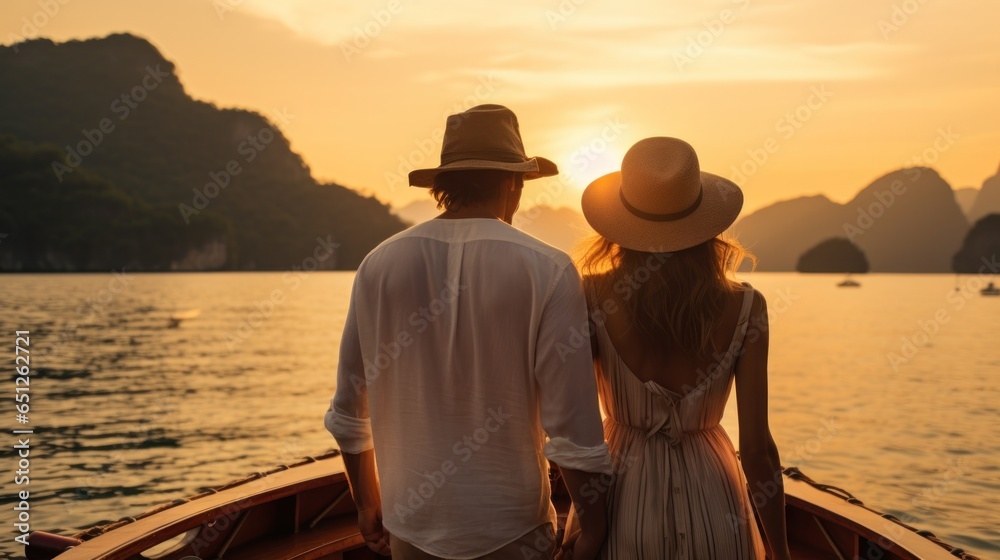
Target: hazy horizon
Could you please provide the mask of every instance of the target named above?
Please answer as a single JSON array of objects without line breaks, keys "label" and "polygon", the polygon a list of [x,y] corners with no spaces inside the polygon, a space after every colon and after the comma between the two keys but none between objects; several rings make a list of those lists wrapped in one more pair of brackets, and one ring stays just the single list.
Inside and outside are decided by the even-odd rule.
[{"label": "hazy horizon", "polygon": [[102,0],[79,4],[70,0],[15,0],[1,5],[3,44],[39,37],[62,41],[126,32],[148,39],[174,64],[188,93],[196,99],[268,113],[285,110],[292,117],[281,127],[318,179],[340,183],[399,207],[426,196],[425,191],[405,186],[405,170],[436,165],[445,115],[478,103],[503,103],[518,112],[528,154],[548,156],[561,166],[563,177],[537,182],[538,193],[525,203],[548,202],[541,192],[556,193],[550,204],[578,209],[580,190],[592,179],[616,168],[629,145],[646,136],[669,135],[687,139],[698,150],[703,169],[737,180],[747,193],[744,215],[779,200],[818,193],[842,203],[887,171],[917,164],[936,168],[953,188],[978,187],[997,171],[1000,115],[993,107],[1000,90],[1000,39],[991,27],[1000,6],[983,6],[969,0],[951,2],[828,0],[802,5],[787,1],[724,0],[692,7],[669,7],[643,1],[626,5],[577,0],[472,7],[452,2],[412,3],[408,0],[330,4],[312,0],[180,0],[166,4]]}]

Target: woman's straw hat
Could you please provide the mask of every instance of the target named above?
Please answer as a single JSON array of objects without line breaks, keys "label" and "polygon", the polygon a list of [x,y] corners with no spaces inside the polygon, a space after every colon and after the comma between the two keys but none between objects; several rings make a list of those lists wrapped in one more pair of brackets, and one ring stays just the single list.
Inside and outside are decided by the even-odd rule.
[{"label": "woman's straw hat", "polygon": [[449,171],[490,169],[524,173],[525,180],[558,175],[557,165],[548,159],[537,157],[527,157],[522,141],[516,116],[510,109],[500,105],[487,104],[473,107],[464,112],[448,116],[442,147],[440,166],[436,168],[415,170],[409,173],[409,184],[419,187],[432,187],[435,175]]},{"label": "woman's straw hat", "polygon": [[583,212],[590,225],[605,238],[628,249],[649,252],[673,252],[696,246],[717,236],[731,226],[740,213],[743,203],[743,193],[735,183],[721,177],[701,171],[696,153],[690,145],[678,138],[654,137],[641,140],[631,147],[623,158],[621,170],[598,178],[587,187],[582,198]]}]

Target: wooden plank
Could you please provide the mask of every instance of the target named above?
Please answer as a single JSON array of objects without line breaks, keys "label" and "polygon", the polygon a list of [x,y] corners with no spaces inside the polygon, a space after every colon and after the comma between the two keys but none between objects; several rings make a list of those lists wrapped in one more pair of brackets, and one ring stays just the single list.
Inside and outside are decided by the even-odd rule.
[{"label": "wooden plank", "polygon": [[231,558],[242,560],[311,560],[323,558],[359,547],[366,547],[357,527],[357,517],[354,513],[329,518],[314,529],[286,535],[260,542],[251,542],[232,550]]},{"label": "wooden plank", "polygon": [[221,515],[237,513],[254,506],[306,491],[337,484],[346,485],[343,462],[340,457],[333,457],[283,471],[165,510],[116,529],[73,548],[60,555],[58,560],[118,560],[136,555],[166,539],[199,526]]},{"label": "wooden plank", "polygon": [[[313,560],[334,556],[340,552],[364,545],[356,528],[356,516],[345,512],[352,504],[347,500],[311,531],[294,532],[294,527],[305,523],[347,489],[342,458],[334,457],[290,469],[171,508],[119,528],[84,543],[60,555],[58,560],[118,560],[130,558],[167,539],[226,515],[236,517],[249,508],[265,504],[261,511],[280,506],[276,501],[285,500],[295,508],[291,515],[296,518],[289,532],[274,532],[260,540],[253,539],[253,535],[241,535],[233,540],[229,558]],[[879,515],[815,488],[804,482],[785,478],[785,488],[788,506],[815,516],[824,522],[838,542],[852,534],[891,548],[891,557],[907,560],[955,560],[947,551],[934,543]],[[820,540],[807,538],[805,542],[794,543],[800,558],[828,558]],[[271,550],[270,546],[278,546],[287,556],[252,556],[260,551]],[[248,556],[235,551],[247,551]]]},{"label": "wooden plank", "polygon": [[811,486],[805,482],[787,478],[784,481],[786,500],[789,505],[806,511],[827,522],[839,525],[858,535],[889,549],[900,558],[910,560],[954,560],[954,556],[938,545],[883,517],[864,508],[854,505]]}]

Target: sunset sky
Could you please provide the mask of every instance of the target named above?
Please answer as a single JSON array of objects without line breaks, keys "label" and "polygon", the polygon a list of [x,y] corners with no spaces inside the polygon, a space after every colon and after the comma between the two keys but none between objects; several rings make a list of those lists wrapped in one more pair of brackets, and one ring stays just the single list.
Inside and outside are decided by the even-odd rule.
[{"label": "sunset sky", "polygon": [[[697,149],[704,169],[737,180],[747,194],[745,212],[796,195],[821,193],[842,202],[886,171],[926,160],[955,187],[979,186],[1000,164],[1000,3],[977,0],[730,0],[691,2],[580,0],[478,2],[415,0],[340,1],[320,0],[6,0],[0,6],[0,39],[6,44],[41,35],[62,41],[128,31],[152,41],[176,66],[187,91],[195,98],[265,112],[284,110],[293,117],[282,129],[319,179],[338,182],[399,206],[427,194],[405,185],[405,172],[415,166],[436,166],[445,115],[479,103],[503,103],[518,112],[528,154],[550,157],[561,166],[563,177],[529,184],[525,203],[549,202],[542,192],[555,193],[554,204],[579,207],[580,190],[593,178],[616,168],[629,145],[644,137],[659,135],[682,137]],[[41,16],[46,5],[61,5],[53,16]],[[22,18],[44,22],[35,32]]]}]

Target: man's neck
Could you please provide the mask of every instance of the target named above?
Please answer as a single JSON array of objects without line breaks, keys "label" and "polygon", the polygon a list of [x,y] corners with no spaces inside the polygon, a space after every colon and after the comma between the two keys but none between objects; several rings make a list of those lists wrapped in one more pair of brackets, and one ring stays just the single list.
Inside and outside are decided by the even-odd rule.
[{"label": "man's neck", "polygon": [[476,205],[462,208],[454,211],[446,210],[440,215],[435,219],[461,219],[478,218],[504,220],[503,212],[494,205]]}]

